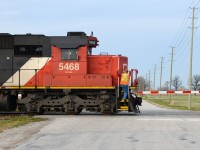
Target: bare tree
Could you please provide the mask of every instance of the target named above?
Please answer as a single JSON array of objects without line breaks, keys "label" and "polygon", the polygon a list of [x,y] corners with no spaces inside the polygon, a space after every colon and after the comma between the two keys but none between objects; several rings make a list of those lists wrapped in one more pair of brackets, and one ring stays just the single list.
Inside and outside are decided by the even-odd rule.
[{"label": "bare tree", "polygon": [[182,85],[182,81],[181,81],[179,76],[175,76],[172,81],[172,86],[176,89],[174,90],[178,90],[181,85]]},{"label": "bare tree", "polygon": [[143,91],[146,90],[146,82],[143,76],[139,76],[138,79],[139,90]]},{"label": "bare tree", "polygon": [[150,90],[150,87],[152,83],[147,80],[142,76],[138,77],[138,80],[139,90],[145,91]]},{"label": "bare tree", "polygon": [[167,91],[168,89],[169,91],[169,81],[167,81],[164,83],[163,90]]},{"label": "bare tree", "polygon": [[159,86],[158,90],[161,91],[165,91],[169,90],[169,81],[167,81],[164,83],[165,84],[161,86],[161,89]]},{"label": "bare tree", "polygon": [[145,80],[146,82],[146,90],[151,90],[152,84],[152,82],[148,80],[149,81]]},{"label": "bare tree", "polygon": [[200,75],[194,75],[192,81],[192,86],[193,90],[199,90],[200,88]]}]

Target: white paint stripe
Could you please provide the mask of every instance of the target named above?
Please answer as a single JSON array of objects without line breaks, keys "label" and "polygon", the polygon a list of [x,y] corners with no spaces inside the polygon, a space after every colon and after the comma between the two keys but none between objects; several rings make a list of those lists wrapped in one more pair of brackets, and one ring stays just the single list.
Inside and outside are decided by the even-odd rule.
[{"label": "white paint stripe", "polygon": [[150,91],[143,91],[143,94],[151,94]]},{"label": "white paint stripe", "polygon": [[137,119],[135,120],[142,121],[183,121],[183,119],[175,118],[139,118],[141,119]]},{"label": "white paint stripe", "polygon": [[[20,69],[21,69],[20,74],[21,75],[20,80],[20,85],[22,86],[26,84],[35,74],[35,70],[22,70],[25,69],[38,69],[37,71],[38,73],[39,69],[43,68],[45,64],[46,64],[52,59],[49,57],[33,57],[29,59]],[[3,86],[18,86],[19,84],[19,71],[18,71],[4,83]],[[13,82],[10,82],[11,81]]]},{"label": "white paint stripe", "polygon": [[159,91],[159,94],[167,94],[167,91]]},{"label": "white paint stripe", "polygon": [[192,94],[199,94],[199,91],[191,91]]},{"label": "white paint stripe", "polygon": [[198,118],[191,118],[189,119],[185,119],[186,121],[195,122],[200,122],[200,119]]},{"label": "white paint stripe", "polygon": [[183,91],[175,91],[175,94],[183,94]]},{"label": "white paint stripe", "polygon": [[189,119],[182,118],[184,119],[180,118],[140,118],[135,120],[140,121],[181,121],[196,122],[200,122],[200,118],[187,118]]}]

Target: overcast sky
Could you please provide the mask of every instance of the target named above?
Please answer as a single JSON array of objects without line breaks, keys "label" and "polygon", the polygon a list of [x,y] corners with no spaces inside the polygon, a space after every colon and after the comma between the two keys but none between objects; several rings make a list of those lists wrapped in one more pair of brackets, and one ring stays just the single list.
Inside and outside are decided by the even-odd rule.
[{"label": "overcast sky", "polygon": [[[144,76],[146,79],[146,75],[151,69],[151,80],[153,81],[153,74],[155,63],[157,66],[157,72],[156,74],[157,86],[159,86],[160,70],[160,66],[161,56],[165,57],[163,67],[163,83],[170,79],[170,54],[171,50],[170,46],[176,46],[174,59],[173,76],[178,74],[186,87],[189,74],[189,51],[190,33],[191,19],[188,18],[192,11],[188,8],[193,6],[200,7],[199,0],[137,0],[139,1],[131,0],[66,0],[0,0],[0,32],[4,33],[19,34],[29,33],[51,35],[66,35],[68,31],[83,31],[89,34],[93,31],[95,36],[99,39],[99,47],[93,50],[93,54],[98,54],[101,52],[107,52],[110,54],[121,54],[129,57],[129,68],[138,68],[140,76]],[[195,29],[194,51],[193,64],[193,74],[200,74],[200,43],[200,22],[197,18],[194,25],[199,28]],[[199,9],[198,9],[195,16],[200,17]]]}]

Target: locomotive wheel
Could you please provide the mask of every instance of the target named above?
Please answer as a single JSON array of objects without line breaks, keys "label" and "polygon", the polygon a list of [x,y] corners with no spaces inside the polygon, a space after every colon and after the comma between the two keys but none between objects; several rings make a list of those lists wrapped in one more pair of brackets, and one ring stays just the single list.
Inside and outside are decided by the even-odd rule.
[{"label": "locomotive wheel", "polygon": [[38,115],[39,113],[39,115],[44,114],[45,110],[44,108],[40,108]]},{"label": "locomotive wheel", "polygon": [[115,114],[117,113],[116,108],[116,104],[113,109],[112,113]]},{"label": "locomotive wheel", "polygon": [[32,111],[36,111],[38,106],[37,107],[37,103],[35,102],[31,102],[30,105],[30,110]]},{"label": "locomotive wheel", "polygon": [[27,113],[27,109],[26,105],[18,105],[18,110],[21,112]]},{"label": "locomotive wheel", "polygon": [[82,112],[83,109],[79,107],[77,109],[72,111],[70,110],[65,111],[67,115],[77,115]]},{"label": "locomotive wheel", "polygon": [[0,94],[0,110],[3,111],[15,111],[17,107],[16,100],[17,99],[16,96],[12,95],[8,95]]},{"label": "locomotive wheel", "polygon": [[111,104],[109,103],[105,103],[104,106],[104,110],[107,111],[111,110]]},{"label": "locomotive wheel", "polygon": [[78,107],[77,110],[76,115],[81,113],[83,109],[83,108]]},{"label": "locomotive wheel", "polygon": [[100,106],[101,108],[101,113],[104,114],[112,114],[111,108],[111,104],[109,103],[105,103]]}]

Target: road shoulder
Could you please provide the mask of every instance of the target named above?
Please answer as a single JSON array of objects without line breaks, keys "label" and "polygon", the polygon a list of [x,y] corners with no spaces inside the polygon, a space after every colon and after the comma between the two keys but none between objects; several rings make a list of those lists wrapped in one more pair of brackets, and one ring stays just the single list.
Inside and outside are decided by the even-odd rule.
[{"label": "road shoulder", "polygon": [[37,133],[44,127],[51,122],[49,121],[51,120],[45,120],[47,121],[36,122],[27,124],[23,126],[18,127],[6,130],[4,132],[0,133],[0,149],[4,150],[8,150],[12,149],[16,147],[30,138],[35,134]]}]

